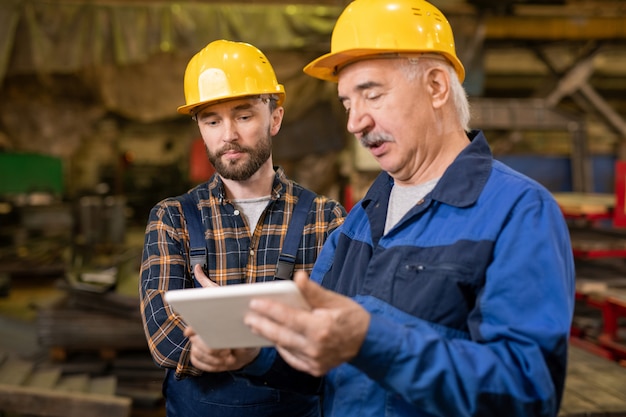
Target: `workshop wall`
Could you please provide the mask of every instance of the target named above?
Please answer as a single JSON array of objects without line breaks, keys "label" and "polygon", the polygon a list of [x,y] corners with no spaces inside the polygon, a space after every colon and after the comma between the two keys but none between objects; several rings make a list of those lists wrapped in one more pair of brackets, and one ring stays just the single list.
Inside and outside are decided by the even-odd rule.
[{"label": "workshop wall", "polygon": [[176,107],[184,103],[182,80],[186,65],[191,56],[213,39],[222,38],[251,42],[266,52],[287,92],[285,120],[274,145],[275,163],[284,166],[292,177],[321,192],[337,194],[337,156],[345,146],[343,111],[339,110],[333,86],[306,76],[302,71],[304,65],[327,49],[330,32],[340,8],[332,6],[231,5],[198,3],[174,4],[159,2],[152,3],[36,2],[14,0],[0,4],[0,92],[0,149],[10,152],[44,154],[60,158],[64,164],[67,197],[71,198],[98,190],[133,195],[129,203],[141,211],[167,195],[184,192],[191,184],[188,173],[191,143],[200,136],[193,121],[176,113]]},{"label": "workshop wall", "polygon": [[[306,1],[296,4],[204,1],[172,2],[142,0],[137,2],[46,0],[4,0],[0,6],[0,150],[57,156],[62,159],[68,198],[101,189],[145,195],[151,204],[161,196],[152,189],[170,192],[188,187],[188,149],[198,136],[193,123],[175,113],[175,108],[183,103],[182,78],[188,58],[213,39],[222,38],[252,42],[268,55],[287,91],[285,123],[274,145],[275,162],[284,166],[292,177],[322,193],[341,196],[337,184],[367,182],[354,176],[353,155],[344,129],[345,117],[336,100],[335,86],[303,75],[302,66],[328,50],[331,30],[337,17],[347,1]],[[624,49],[623,10],[611,2],[603,8],[594,7],[594,1],[571,0],[558,9],[543,6],[513,7],[505,14],[500,10],[486,9],[479,12],[464,0],[440,0],[435,3],[445,10],[454,28],[458,52],[467,69],[466,88],[471,97],[546,97],[587,49],[597,49],[588,83],[619,114],[624,113]],[[507,131],[490,133],[489,139],[497,155],[544,155],[567,158],[571,153],[571,133],[565,130],[558,132]],[[615,156],[623,138],[589,106],[577,109],[579,119],[587,121],[589,151],[600,156]],[[559,105],[574,107],[581,101],[564,96]],[[160,183],[166,170],[173,172],[167,186]],[[356,172],[356,176],[370,177],[369,173]],[[482,128],[480,119],[473,124]]]}]

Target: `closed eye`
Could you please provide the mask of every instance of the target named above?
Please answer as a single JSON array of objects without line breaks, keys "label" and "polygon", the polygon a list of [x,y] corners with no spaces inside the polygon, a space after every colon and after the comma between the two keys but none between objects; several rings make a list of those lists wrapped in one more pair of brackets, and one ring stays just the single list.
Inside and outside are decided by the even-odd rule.
[{"label": "closed eye", "polygon": [[236,120],[244,122],[251,120],[253,116],[250,114],[246,114],[244,115],[238,115]]},{"label": "closed eye", "polygon": [[215,127],[219,125],[221,121],[217,118],[215,117],[200,117],[198,122],[203,125],[211,127]]}]

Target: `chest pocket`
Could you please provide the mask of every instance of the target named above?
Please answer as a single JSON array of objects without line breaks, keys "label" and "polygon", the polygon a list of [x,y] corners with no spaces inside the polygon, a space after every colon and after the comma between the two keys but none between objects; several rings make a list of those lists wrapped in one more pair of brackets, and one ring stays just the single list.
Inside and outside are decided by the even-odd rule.
[{"label": "chest pocket", "polygon": [[406,256],[397,266],[390,294],[392,304],[404,311],[419,318],[463,331],[467,330],[467,316],[474,307],[479,290],[482,285],[482,275],[478,275],[476,269],[468,264],[456,262],[419,261],[419,258]]}]

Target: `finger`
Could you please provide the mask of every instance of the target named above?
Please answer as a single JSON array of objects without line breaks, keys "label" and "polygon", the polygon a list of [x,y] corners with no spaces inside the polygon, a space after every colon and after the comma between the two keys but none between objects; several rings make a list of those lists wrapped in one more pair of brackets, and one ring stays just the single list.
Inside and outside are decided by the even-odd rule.
[{"label": "finger", "polygon": [[211,372],[219,372],[231,369],[236,361],[236,359],[232,353],[220,352],[215,355],[201,349],[192,347],[190,356],[192,364],[200,369]]},{"label": "finger", "polygon": [[238,357],[248,356],[249,357],[256,357],[259,353],[261,348],[257,347],[253,347],[251,348],[236,348],[232,349],[233,354]]},{"label": "finger", "polygon": [[189,340],[191,344],[191,348],[194,349],[199,352],[208,352],[210,349],[206,345],[200,336],[194,333],[194,334],[189,337]]},{"label": "finger", "polygon": [[200,283],[202,287],[216,287],[219,285],[214,282],[208,278],[208,277],[204,272],[200,264],[196,264],[193,269],[196,280]]},{"label": "finger", "polygon": [[294,280],[303,296],[308,303],[313,309],[323,307],[327,307],[331,306],[336,295],[330,291],[325,289],[313,281],[311,281],[306,274],[294,274]]},{"label": "finger", "polygon": [[305,279],[307,280],[309,279],[309,275],[306,271],[302,270],[297,270],[294,272],[293,279],[293,280],[297,282],[297,281]]},{"label": "finger", "polygon": [[[264,304],[270,304],[265,308],[261,305],[261,312],[253,311],[249,311],[244,318],[244,322],[253,332],[266,338],[275,344],[288,348],[300,349],[302,350],[306,348],[306,339],[299,332],[302,327],[298,325],[294,316],[302,312],[297,310],[289,308],[277,303],[265,300],[259,300]],[[280,313],[283,311],[290,311],[292,312]]]},{"label": "finger", "polygon": [[213,365],[221,363],[234,355],[231,349],[211,349],[206,346],[202,340],[202,339],[197,336],[190,339],[191,343],[191,352],[198,358],[207,363],[213,364]]},{"label": "finger", "polygon": [[184,333],[183,333],[185,337],[190,338],[196,335],[196,333],[194,329],[190,326],[189,326],[184,329]]},{"label": "finger", "polygon": [[314,376],[321,376],[325,373],[318,367],[316,362],[310,360],[309,356],[301,355],[298,351],[294,351],[281,347],[276,348],[280,355],[289,365],[295,369],[308,373]]},{"label": "finger", "polygon": [[258,356],[260,352],[260,348],[257,347],[253,348],[240,348],[232,349],[233,356],[235,357],[236,361],[233,365],[234,365],[234,369],[239,369],[249,364],[254,361],[254,359]]}]

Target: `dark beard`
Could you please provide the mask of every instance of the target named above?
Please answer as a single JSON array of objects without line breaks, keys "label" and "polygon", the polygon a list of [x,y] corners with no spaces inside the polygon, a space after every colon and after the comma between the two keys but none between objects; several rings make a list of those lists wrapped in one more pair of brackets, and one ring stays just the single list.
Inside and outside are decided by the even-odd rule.
[{"label": "dark beard", "polygon": [[[248,179],[259,170],[262,165],[268,160],[271,155],[271,139],[269,132],[265,140],[261,141],[256,148],[244,147],[236,143],[232,143],[219,150],[217,153],[212,153],[207,149],[208,158],[218,174],[223,178],[236,181],[244,181]],[[249,159],[243,162],[237,161],[225,161],[221,158],[226,152],[232,150],[244,153],[249,154]]]}]

